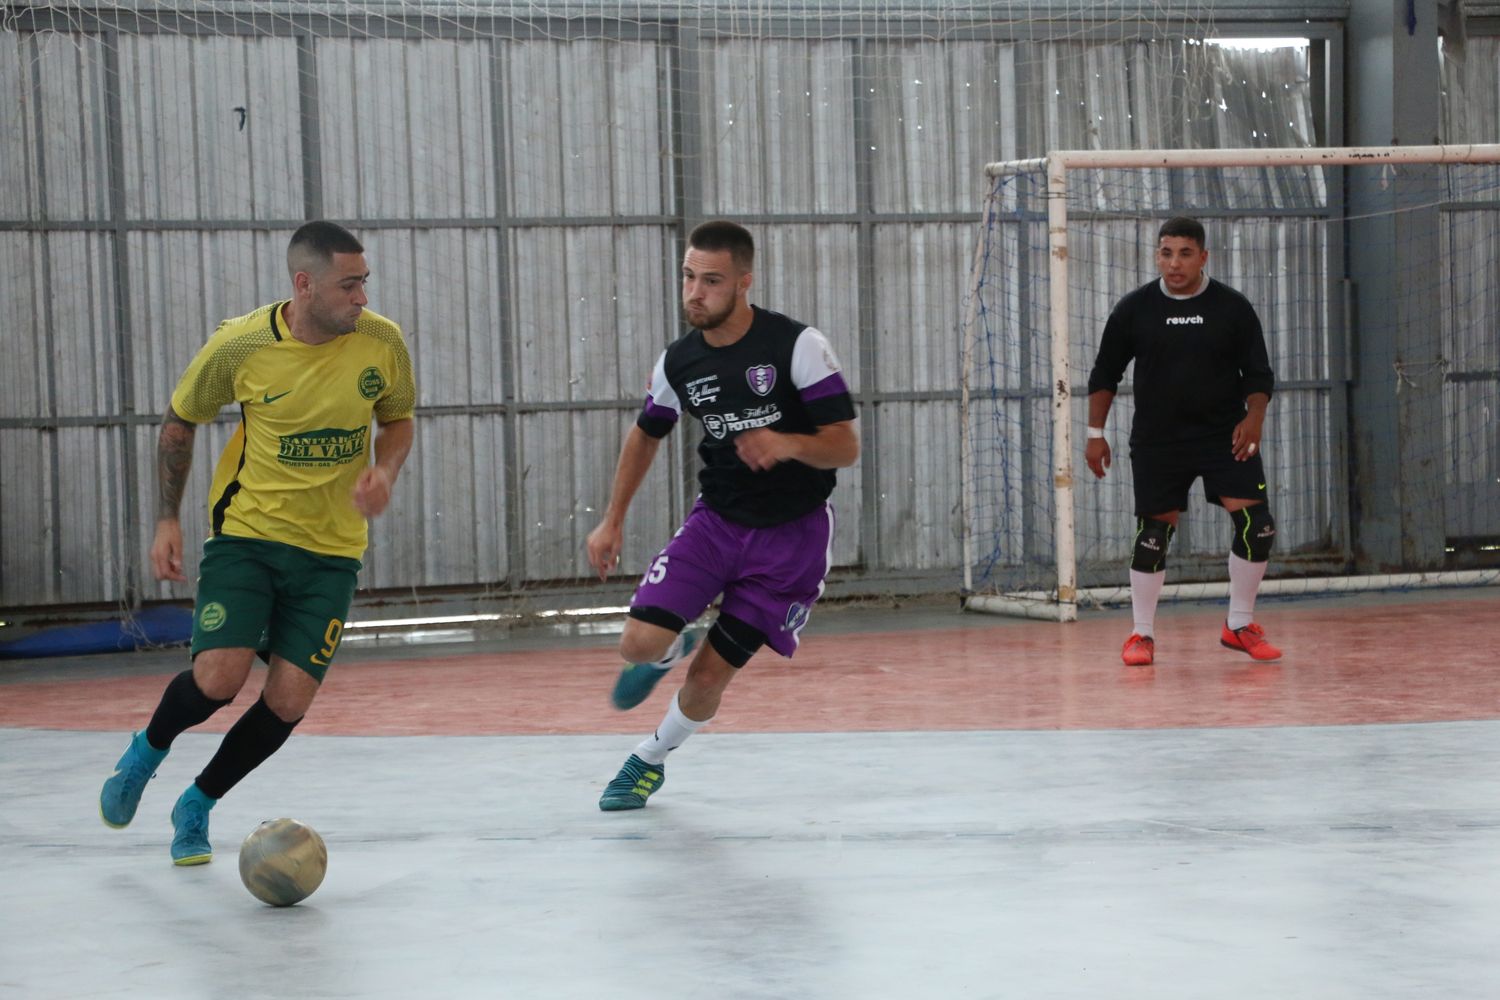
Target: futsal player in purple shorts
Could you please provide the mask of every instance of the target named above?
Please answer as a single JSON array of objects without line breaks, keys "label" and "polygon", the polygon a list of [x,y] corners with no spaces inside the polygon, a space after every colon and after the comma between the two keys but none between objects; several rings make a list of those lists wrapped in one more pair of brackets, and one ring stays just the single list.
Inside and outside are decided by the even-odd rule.
[{"label": "futsal player in purple shorts", "polygon": [[[685,680],[655,732],[639,744],[601,796],[601,810],[641,809],[664,781],[665,757],[714,717],[728,683],[762,645],[791,658],[829,568],[834,522],[830,498],[837,469],[853,465],[860,451],[854,403],[827,338],[817,329],[749,303],[755,248],[749,231],[732,222],[713,220],[692,230],[682,265],[682,308],[691,331],[665,349],[653,369],[645,403],[621,450],[607,509],[586,543],[589,560],[602,579],[617,565],[626,513],[662,441],[685,412],[703,423],[699,496],[682,527],[651,563],[635,593],[619,648],[626,665],[612,694],[615,706],[625,710],[641,703],[673,664],[690,659]],[[684,629],[722,595],[719,613],[701,645]]]}]

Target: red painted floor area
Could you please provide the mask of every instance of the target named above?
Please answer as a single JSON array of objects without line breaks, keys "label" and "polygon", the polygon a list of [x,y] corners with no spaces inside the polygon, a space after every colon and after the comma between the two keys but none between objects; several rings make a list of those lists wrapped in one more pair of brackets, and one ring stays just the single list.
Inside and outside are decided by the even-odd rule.
[{"label": "red painted floor area", "polygon": [[[1158,624],[1158,663],[1148,668],[1122,667],[1117,651],[1130,626],[1128,613],[1094,613],[1071,625],[1034,622],[963,627],[818,636],[815,621],[794,663],[763,651],[731,686],[713,728],[718,732],[804,732],[1225,727],[1446,721],[1500,718],[1494,599],[1459,599],[1355,608],[1285,605],[1263,610],[1260,620],[1287,655],[1277,664],[1258,664],[1217,644],[1222,611],[1211,608],[1176,613]],[[354,654],[337,663],[299,733],[362,735],[451,735],[641,733],[655,726],[675,685],[670,676],[646,704],[628,714],[613,711],[606,698],[619,664],[612,644],[541,652],[478,654],[360,663]],[[122,731],[143,726],[171,673],[150,676],[0,685],[0,726]],[[256,696],[260,679],[254,675],[235,705],[200,728],[222,732]]]}]

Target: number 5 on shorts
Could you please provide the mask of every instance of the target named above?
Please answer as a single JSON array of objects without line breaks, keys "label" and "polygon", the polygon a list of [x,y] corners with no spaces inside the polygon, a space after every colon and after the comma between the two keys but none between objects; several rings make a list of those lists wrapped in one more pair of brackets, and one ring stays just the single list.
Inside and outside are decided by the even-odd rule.
[{"label": "number 5 on shorts", "polygon": [[663,580],[667,572],[668,556],[662,554],[653,563],[645,575],[643,583],[657,584]]}]

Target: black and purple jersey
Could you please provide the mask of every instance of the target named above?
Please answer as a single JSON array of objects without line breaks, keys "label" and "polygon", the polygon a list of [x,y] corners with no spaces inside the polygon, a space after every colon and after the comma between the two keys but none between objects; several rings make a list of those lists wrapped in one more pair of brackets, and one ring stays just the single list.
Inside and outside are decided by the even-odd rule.
[{"label": "black and purple jersey", "polygon": [[816,329],[769,310],[753,306],[754,318],[747,333],[732,345],[715,349],[696,328],[669,346],[657,360],[637,426],[655,439],[667,435],[684,411],[701,420],[705,434],[698,450],[704,465],[698,477],[704,503],[727,520],[754,527],[776,525],[799,518],[827,500],[836,482],[835,471],[814,468],[796,461],[783,462],[766,471],[754,471],[738,458],[733,440],[740,431],[763,426],[782,433],[813,433],[818,426],[855,419],[855,407],[828,339]]}]

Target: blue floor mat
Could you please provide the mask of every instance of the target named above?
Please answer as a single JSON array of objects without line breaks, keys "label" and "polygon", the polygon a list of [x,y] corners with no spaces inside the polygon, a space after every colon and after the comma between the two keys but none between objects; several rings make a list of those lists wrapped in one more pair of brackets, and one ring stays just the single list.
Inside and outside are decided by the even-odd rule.
[{"label": "blue floor mat", "polygon": [[49,628],[0,644],[0,659],[47,657],[126,651],[149,647],[180,645],[191,641],[192,613],[190,609],[173,606],[160,606],[142,610],[127,619]]}]

